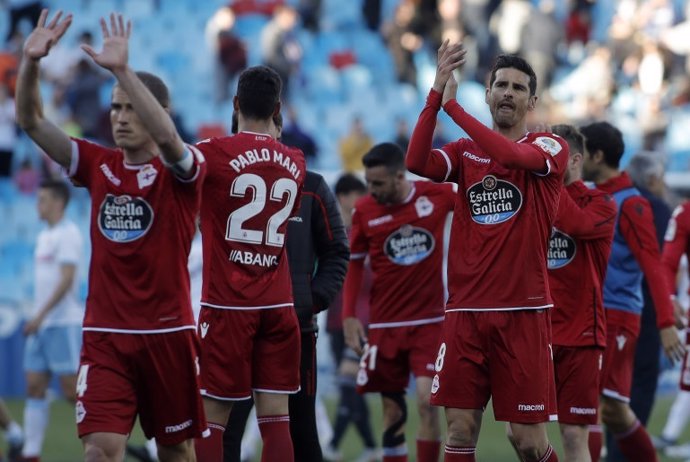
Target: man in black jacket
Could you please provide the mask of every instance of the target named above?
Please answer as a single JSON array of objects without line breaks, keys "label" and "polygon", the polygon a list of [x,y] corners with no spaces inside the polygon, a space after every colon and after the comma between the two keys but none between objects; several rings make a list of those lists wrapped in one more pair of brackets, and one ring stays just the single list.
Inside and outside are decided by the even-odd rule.
[{"label": "man in black jacket", "polygon": [[[300,370],[301,390],[289,397],[290,427],[296,462],[319,462],[323,460],[316,427],[315,408],[316,386],[316,341],[318,328],[314,316],[327,308],[341,288],[346,274],[349,257],[349,246],[335,197],[321,175],[307,170],[299,214],[289,220],[287,235],[287,249],[292,279],[294,302],[302,333]],[[234,404],[224,435],[224,462],[240,462],[240,445],[246,422],[253,403],[248,400]],[[281,126],[279,118],[276,122],[279,135]]]}]

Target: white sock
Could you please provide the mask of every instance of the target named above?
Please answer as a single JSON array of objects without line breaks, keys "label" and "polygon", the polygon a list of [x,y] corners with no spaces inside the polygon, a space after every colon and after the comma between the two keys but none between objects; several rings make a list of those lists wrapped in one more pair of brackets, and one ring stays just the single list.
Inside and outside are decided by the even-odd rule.
[{"label": "white sock", "polygon": [[315,412],[316,422],[320,443],[322,447],[330,443],[333,437],[333,428],[331,424],[323,401],[319,395],[317,394],[315,404]]},{"label": "white sock", "polygon": [[45,399],[38,399],[28,398],[26,402],[24,410],[24,430],[25,440],[22,452],[22,457],[38,457],[40,456],[43,443],[48,422],[49,412],[49,402]]},{"label": "white sock", "polygon": [[158,460],[157,453],[157,445],[155,439],[146,440],[145,447],[150,457],[155,460]]},{"label": "white sock", "polygon": [[683,431],[690,416],[690,392],[681,390],[676,397],[668,415],[666,423],[662,433],[662,437],[669,440],[677,440]]},{"label": "white sock", "polygon": [[5,437],[8,442],[12,444],[19,444],[23,441],[24,435],[23,437],[23,432],[21,427],[16,421],[11,421],[9,424],[5,433]]},{"label": "white sock", "polygon": [[256,453],[257,445],[261,437],[255,411],[255,406],[254,406],[248,418],[241,444],[241,460],[253,459]]}]

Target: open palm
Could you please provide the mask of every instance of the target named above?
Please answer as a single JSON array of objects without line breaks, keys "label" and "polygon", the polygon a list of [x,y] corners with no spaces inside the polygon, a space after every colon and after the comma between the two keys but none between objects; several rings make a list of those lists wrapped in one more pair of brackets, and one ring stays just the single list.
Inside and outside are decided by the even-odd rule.
[{"label": "open palm", "polygon": [[72,21],[72,15],[68,14],[64,19],[60,20],[62,16],[62,11],[58,11],[55,17],[46,26],[46,22],[48,15],[48,9],[43,9],[41,13],[36,27],[24,42],[24,55],[31,59],[40,59],[44,57],[49,53],[50,49],[64,34],[69,27]]},{"label": "open palm", "polygon": [[111,71],[126,68],[128,60],[128,41],[131,31],[131,21],[127,21],[126,28],[122,15],[110,14],[110,29],[108,26],[105,19],[101,18],[100,22],[103,35],[103,50],[98,54],[94,49],[87,45],[82,45],[82,49],[100,66]]}]

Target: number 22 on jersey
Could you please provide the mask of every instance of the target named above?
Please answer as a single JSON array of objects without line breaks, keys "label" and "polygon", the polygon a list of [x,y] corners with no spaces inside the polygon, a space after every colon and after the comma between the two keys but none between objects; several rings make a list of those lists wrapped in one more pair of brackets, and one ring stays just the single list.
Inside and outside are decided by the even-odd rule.
[{"label": "number 22 on jersey", "polygon": [[[264,243],[269,246],[280,247],[284,245],[285,238],[284,233],[277,232],[279,228],[289,217],[297,197],[298,185],[294,180],[287,178],[279,178],[271,186],[270,195],[266,195],[267,185],[261,176],[251,173],[246,173],[238,176],[231,185],[230,196],[234,198],[244,198],[251,192],[251,201],[231,213],[228,218],[226,229],[226,240],[252,244],[260,244]],[[287,194],[287,198],[284,206],[268,218],[265,231],[261,229],[251,229],[244,226],[246,221],[260,214],[267,205],[267,201],[282,202]]]}]

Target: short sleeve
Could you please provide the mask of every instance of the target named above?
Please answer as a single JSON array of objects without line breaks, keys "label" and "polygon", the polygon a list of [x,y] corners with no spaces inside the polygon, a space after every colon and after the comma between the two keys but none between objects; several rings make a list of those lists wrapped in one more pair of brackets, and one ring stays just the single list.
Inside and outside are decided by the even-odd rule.
[{"label": "short sleeve", "polygon": [[98,164],[103,152],[106,148],[82,139],[75,138],[71,138],[72,150],[70,164],[68,172],[68,176],[83,186],[90,187],[94,169]]},{"label": "short sleeve", "polygon": [[71,264],[76,265],[81,261],[82,245],[82,239],[79,230],[74,226],[66,226],[63,231],[57,254],[56,259],[59,264]]},{"label": "short sleeve", "polygon": [[537,148],[537,152],[542,156],[546,164],[546,171],[541,173],[533,172],[537,175],[541,176],[560,175],[564,172],[567,165],[569,154],[569,149],[565,140],[557,135],[546,133],[540,133],[531,141],[531,145]]}]

